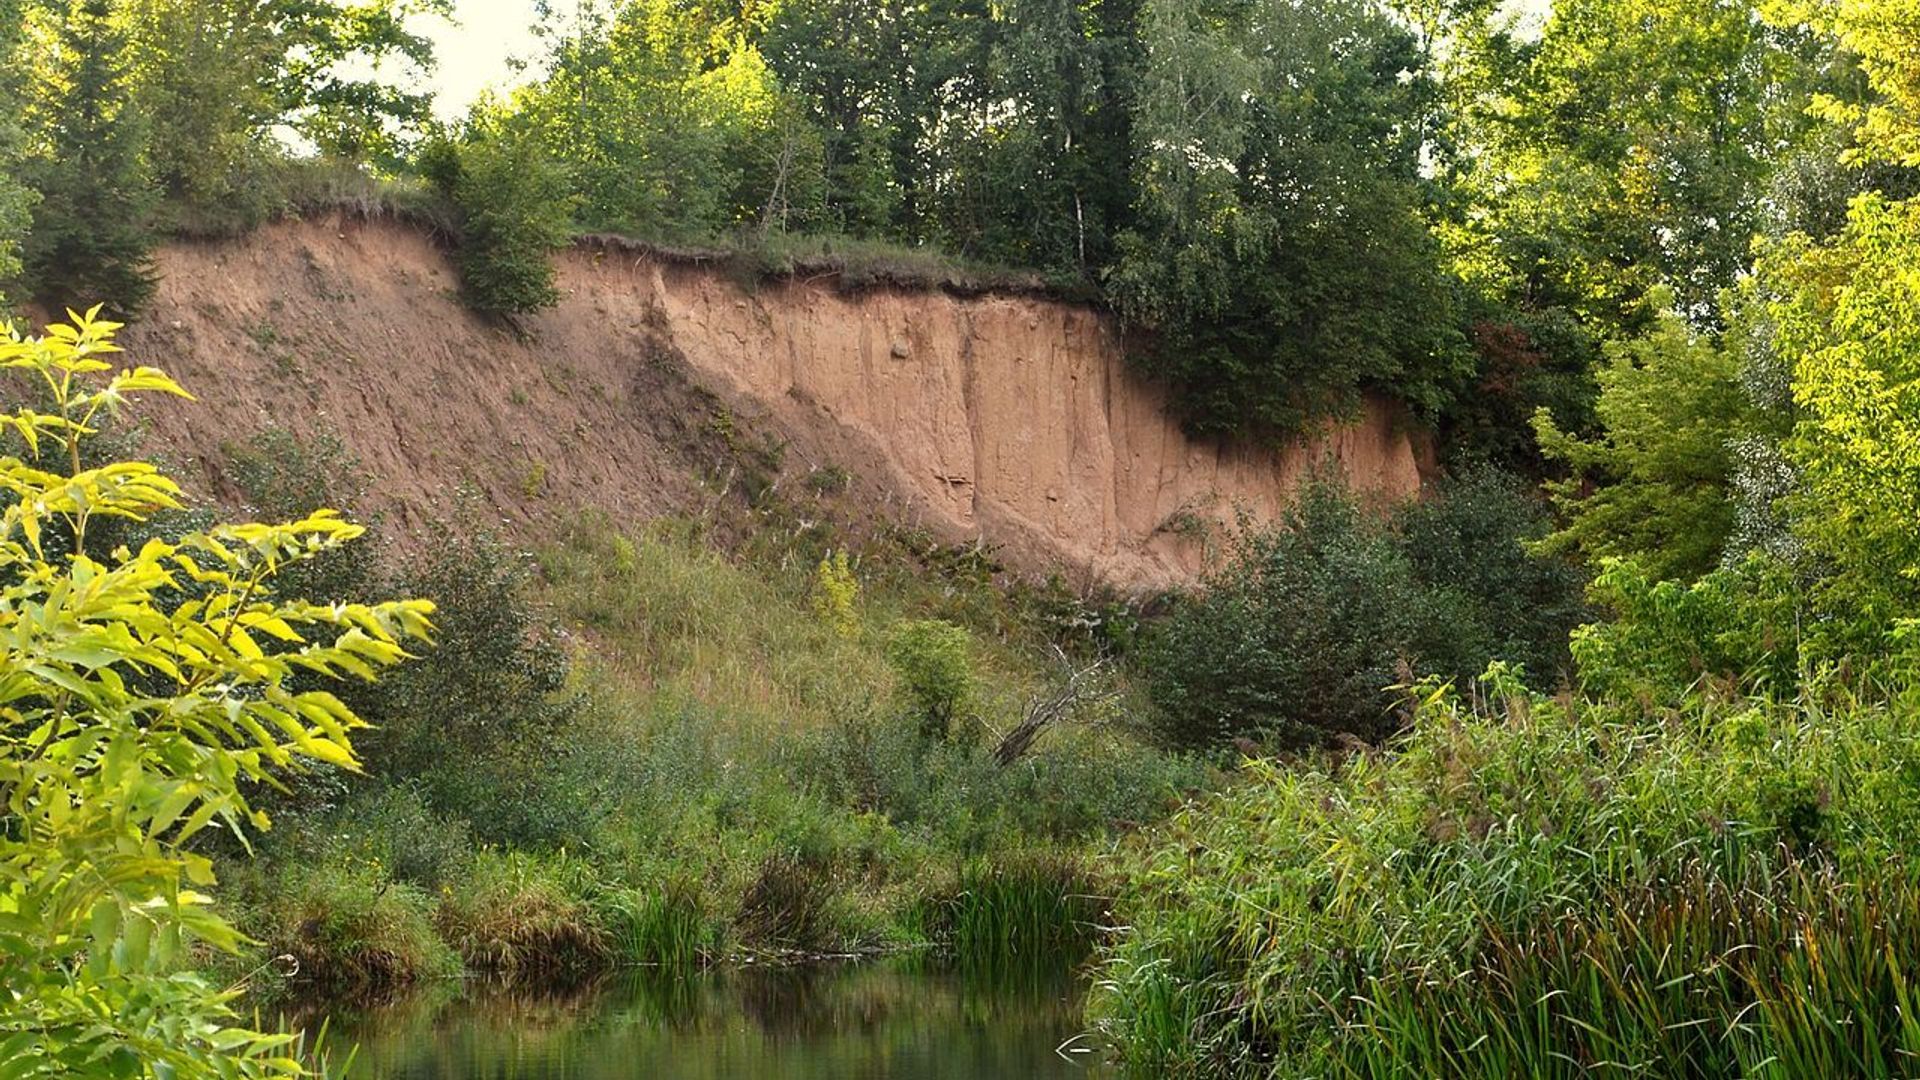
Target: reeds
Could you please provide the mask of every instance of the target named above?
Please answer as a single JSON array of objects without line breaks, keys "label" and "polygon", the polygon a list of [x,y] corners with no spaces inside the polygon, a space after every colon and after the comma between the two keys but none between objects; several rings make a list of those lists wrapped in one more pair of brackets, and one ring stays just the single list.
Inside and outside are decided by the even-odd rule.
[{"label": "reeds", "polygon": [[567,868],[562,859],[544,859],[530,855],[484,853],[476,859],[468,882],[445,898],[436,917],[442,933],[473,970],[492,973],[566,975],[609,967],[614,950],[607,929],[595,909],[563,878]]},{"label": "reeds", "polygon": [[1920,888],[1906,877],[1920,804],[1920,745],[1905,705],[1754,702],[1714,724],[1678,718],[1657,725],[1593,706],[1533,699],[1505,716],[1476,716],[1439,700],[1396,753],[1255,768],[1239,791],[1187,813],[1125,861],[1118,944],[1107,954],[1094,1010],[1130,1062],[1167,1075],[1532,1076],[1895,1076],[1918,1072],[1908,985],[1920,956]]},{"label": "reeds", "polygon": [[689,885],[673,884],[654,892],[621,891],[599,905],[614,953],[622,963],[681,971],[693,969],[713,953],[718,935],[703,908],[699,893]]},{"label": "reeds", "polygon": [[1912,1012],[1911,978],[1920,968],[1920,888],[1905,878],[1848,883],[1825,869],[1796,866],[1763,883],[1733,887],[1699,870],[1678,881],[1634,889],[1601,908],[1512,934],[1488,927],[1487,944],[1472,967],[1457,973],[1405,972],[1377,979],[1346,1007],[1338,1071],[1354,1077],[1579,1077],[1610,1074],[1649,1077],[1892,1077],[1912,1075],[1920,1053],[1920,1026]]},{"label": "reeds", "polygon": [[927,922],[941,947],[962,970],[986,971],[1027,969],[1060,971],[1087,959],[1104,923],[1108,900],[1087,871],[1076,861],[1063,857],[1030,857],[995,862],[975,860],[962,868],[955,893],[933,901]]}]

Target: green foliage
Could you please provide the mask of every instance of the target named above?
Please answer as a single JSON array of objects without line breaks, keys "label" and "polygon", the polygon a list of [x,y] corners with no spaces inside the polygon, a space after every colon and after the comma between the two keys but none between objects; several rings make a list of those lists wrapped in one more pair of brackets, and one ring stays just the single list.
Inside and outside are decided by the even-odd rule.
[{"label": "green foliage", "polygon": [[10,308],[7,292],[18,281],[21,271],[21,245],[31,221],[31,210],[38,197],[23,181],[20,171],[25,151],[24,136],[18,121],[23,101],[21,50],[25,0],[0,0],[0,314]]},{"label": "green foliage", "polygon": [[1155,0],[1143,7],[1142,31],[1148,45],[1135,126],[1140,197],[1133,229],[1124,235],[1107,286],[1120,312],[1158,336],[1142,356],[1148,372],[1171,382],[1175,407],[1191,429],[1218,434],[1294,434],[1312,421],[1352,410],[1364,390],[1390,391],[1430,416],[1444,404],[1444,390],[1465,371],[1469,355],[1453,318],[1453,299],[1419,210],[1418,169],[1421,98],[1404,74],[1422,68],[1411,34],[1372,0],[1257,3],[1221,8],[1191,0]]},{"label": "green foliage", "polygon": [[1848,165],[1884,161],[1920,168],[1920,81],[1914,47],[1920,39],[1920,7],[1911,0],[1774,0],[1762,6],[1774,21],[1789,26],[1806,20],[1837,40],[1858,62],[1878,96],[1866,102],[1853,102],[1831,93],[1816,99],[1815,108],[1828,121],[1854,130],[1856,145],[1846,157]]},{"label": "green foliage", "polygon": [[971,637],[965,629],[941,620],[918,620],[901,623],[891,631],[886,652],[911,711],[919,718],[922,733],[937,739],[948,738],[954,720],[962,716],[972,700],[974,679],[971,656]]},{"label": "green foliage", "polygon": [[1593,412],[1597,392],[1593,372],[1602,354],[1591,332],[1563,308],[1534,312],[1510,309],[1498,301],[1482,298],[1474,302],[1475,314],[1469,319],[1468,338],[1476,358],[1472,381],[1463,383],[1441,418],[1439,444],[1448,462],[1505,469],[1530,478],[1550,474],[1531,421],[1544,410],[1559,428],[1578,435],[1592,431],[1598,424]]},{"label": "green foliage", "polygon": [[438,606],[438,648],[355,698],[359,711],[378,727],[365,740],[369,774],[397,783],[417,783],[431,806],[464,822],[484,842],[536,848],[576,842],[592,819],[592,791],[570,792],[553,780],[554,759],[587,704],[565,688],[570,665],[551,625],[529,595],[530,566],[481,530],[443,533],[432,554],[400,574],[397,592],[428,597]]},{"label": "green foliage", "polygon": [[428,160],[434,180],[458,207],[462,219],[458,259],[465,296],[474,308],[484,313],[507,316],[530,313],[551,305],[557,300],[551,255],[571,237],[571,203],[565,176],[534,140],[512,130],[482,121],[458,147],[439,147]]},{"label": "green foliage", "polygon": [[1797,685],[1802,669],[1821,654],[1811,639],[1819,631],[1804,628],[1808,613],[1788,568],[1757,556],[1737,566],[1718,569],[1690,583],[1658,578],[1633,561],[1609,560],[1592,584],[1592,599],[1610,618],[1578,629],[1571,643],[1583,689],[1609,700],[1667,709],[1744,691],[1789,692]]},{"label": "green foliage", "polygon": [[543,154],[564,165],[579,199],[579,220],[589,228],[634,230],[654,237],[699,236],[753,223],[765,228],[797,226],[812,221],[821,193],[821,151],[816,134],[777,82],[743,27],[722,18],[712,5],[684,5],[655,0],[627,0],[606,10],[586,9],[576,24],[553,39],[546,78],[514,95],[509,110],[511,124]]},{"label": "green foliage", "polygon": [[1399,726],[1389,688],[1429,672],[1465,681],[1499,656],[1534,665],[1532,671],[1549,680],[1564,665],[1562,642],[1580,616],[1577,578],[1566,567],[1530,557],[1521,546],[1544,530],[1541,512],[1522,493],[1494,475],[1485,473],[1429,505],[1409,507],[1392,523],[1370,514],[1330,481],[1316,480],[1277,526],[1244,534],[1234,557],[1158,628],[1140,658],[1160,734],[1170,745],[1214,749],[1235,737],[1289,746],[1309,745],[1341,732],[1376,741]]},{"label": "green foliage", "polygon": [[1783,38],[1760,23],[1750,3],[1683,0],[1564,0],[1556,5],[1537,41],[1497,26],[1468,38],[1466,63],[1453,91],[1467,102],[1458,114],[1469,153],[1460,164],[1461,212],[1444,230],[1466,276],[1539,310],[1563,306],[1605,333],[1638,329],[1652,312],[1648,292],[1664,284],[1687,317],[1710,323],[1718,317],[1718,296],[1746,265],[1772,154],[1802,137],[1810,94]]},{"label": "green foliage", "polygon": [[138,520],[178,505],[179,487],[151,466],[127,461],[84,468],[81,449],[99,421],[134,394],[183,392],[164,375],[144,366],[108,374],[116,325],[87,316],[31,339],[6,330],[0,363],[48,390],[47,412],[23,410],[7,418],[6,429],[24,455],[0,459],[0,471],[15,498],[0,519],[0,622],[6,633],[4,774],[9,828],[0,843],[0,895],[12,916],[0,932],[0,951],[13,958],[0,1024],[5,1069],[20,1076],[296,1075],[285,1039],[238,1029],[225,995],[182,967],[199,944],[232,952],[242,939],[211,907],[212,865],[193,845],[212,829],[240,838],[269,824],[249,803],[247,789],[309,762],[355,767],[348,734],[362,722],[330,692],[297,687],[295,675],[368,677],[405,657],[400,642],[426,636],[431,605],[422,602],[318,604],[278,597],[272,589],[279,570],[353,540],[361,531],[324,511],[287,525],[228,525],[93,557],[88,532],[117,517]]},{"label": "green foliage", "polygon": [[1875,632],[1883,632],[1920,602],[1915,576],[1920,575],[1920,268],[1920,199],[1894,204],[1874,195],[1855,202],[1846,232],[1824,247],[1802,238],[1788,239],[1769,252],[1760,275],[1769,292],[1774,347],[1792,375],[1792,392],[1800,421],[1785,448],[1805,487],[1791,502],[1800,532],[1812,549],[1834,565],[1827,590]]},{"label": "green foliage", "polygon": [[21,259],[34,297],[49,306],[77,298],[87,304],[110,303],[119,314],[139,312],[151,295],[155,282],[150,253],[157,240],[152,223],[157,197],[143,162],[149,137],[145,118],[132,106],[124,58],[125,40],[105,0],[81,0],[58,27],[60,38],[46,74],[41,126],[27,173],[39,196]]},{"label": "green foliage", "polygon": [[1534,418],[1543,455],[1568,467],[1568,477],[1548,484],[1567,522],[1549,541],[1548,549],[1576,551],[1590,561],[1609,556],[1637,558],[1657,578],[1697,578],[1719,563],[1735,521],[1730,486],[1734,466],[1733,443],[1756,428],[1734,359],[1724,349],[1692,333],[1678,316],[1665,316],[1645,337],[1605,345],[1606,363],[1595,372],[1600,391],[1595,411],[1604,433],[1589,441],[1565,433],[1545,411]]},{"label": "green foliage", "polygon": [[1908,781],[1920,744],[1904,717],[1914,697],[1899,691],[1884,705],[1839,696],[1731,703],[1711,724],[1690,713],[1651,727],[1635,711],[1528,696],[1498,669],[1487,678],[1500,707],[1483,715],[1428,686],[1413,731],[1391,754],[1251,767],[1246,784],[1183,814],[1129,859],[1118,921],[1129,928],[1107,960],[1097,1010],[1132,1064],[1160,1075],[1401,1075],[1409,1062],[1423,1074],[1574,1076],[1598,1056],[1652,1076],[1745,1075],[1773,1051],[1810,1061],[1870,1061],[1900,1044],[1898,988],[1908,945],[1877,953],[1855,937],[1873,906],[1896,927],[1911,917],[1911,884],[1879,870],[1910,857],[1917,802]]},{"label": "green foliage", "polygon": [[970,257],[1036,267],[1077,277],[1095,274],[1110,261],[1113,239],[1130,213],[1131,109],[1133,67],[1140,55],[1132,0],[1023,0],[991,6],[950,0],[904,8],[875,0],[833,0],[829,3],[780,5],[757,39],[769,67],[799,102],[820,140],[826,189],[822,214],[828,228],[863,237],[884,237],[913,245],[936,244]]}]

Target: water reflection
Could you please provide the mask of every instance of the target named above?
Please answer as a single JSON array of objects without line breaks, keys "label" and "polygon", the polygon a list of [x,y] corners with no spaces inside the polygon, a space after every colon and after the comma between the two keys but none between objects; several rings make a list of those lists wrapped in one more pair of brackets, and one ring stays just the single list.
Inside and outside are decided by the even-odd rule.
[{"label": "water reflection", "polygon": [[1012,1077],[1085,1077],[1102,1075],[1090,1054],[1063,1059],[1054,1049],[1082,1029],[1080,986],[1068,976],[989,980],[898,960],[789,970],[736,970],[676,978],[638,972],[589,986],[535,991],[470,984],[435,987],[380,1006],[333,1011],[334,1038],[359,1045],[356,1080],[732,1080],[736,1078],[922,1078],[942,1080]]}]

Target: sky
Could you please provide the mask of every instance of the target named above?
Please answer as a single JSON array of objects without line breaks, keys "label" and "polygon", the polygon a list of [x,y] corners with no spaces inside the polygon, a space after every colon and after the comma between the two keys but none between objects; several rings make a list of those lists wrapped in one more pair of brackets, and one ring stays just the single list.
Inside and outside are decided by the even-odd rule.
[{"label": "sky", "polygon": [[[458,119],[485,88],[510,85],[515,77],[508,64],[513,58],[528,59],[537,54],[537,43],[529,32],[534,20],[535,0],[454,0],[455,19],[451,21],[437,16],[420,16],[414,27],[435,41],[439,67],[426,82],[435,93],[437,111],[443,119]],[[1550,8],[1551,0],[1508,0],[1516,10],[1539,16]]]},{"label": "sky", "polygon": [[468,106],[485,88],[510,84],[509,60],[531,58],[537,51],[537,43],[529,32],[534,20],[534,0],[455,0],[455,22],[436,16],[420,16],[414,28],[434,40],[439,67],[426,83],[435,92],[437,112],[445,119],[454,119],[464,114]]}]

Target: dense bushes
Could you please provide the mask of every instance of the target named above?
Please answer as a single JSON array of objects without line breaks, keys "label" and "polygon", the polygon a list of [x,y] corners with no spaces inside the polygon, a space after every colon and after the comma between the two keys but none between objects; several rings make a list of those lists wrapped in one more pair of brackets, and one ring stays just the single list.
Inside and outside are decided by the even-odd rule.
[{"label": "dense bushes", "polygon": [[1566,633],[1580,618],[1577,575],[1565,565],[1529,556],[1522,544],[1545,533],[1544,514],[1528,495],[1493,473],[1476,473],[1431,502],[1409,506],[1385,522],[1326,480],[1315,482],[1278,526],[1244,534],[1232,559],[1158,629],[1140,660],[1162,737],[1178,747],[1211,747],[1238,736],[1283,746],[1309,745],[1341,732],[1373,741],[1399,726],[1389,688],[1430,672],[1465,681],[1497,657],[1517,661],[1548,686],[1563,674]]}]

